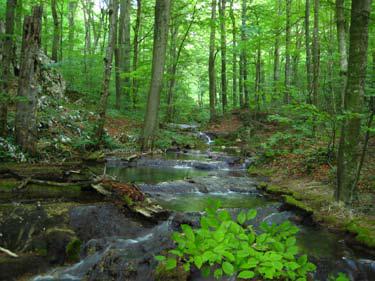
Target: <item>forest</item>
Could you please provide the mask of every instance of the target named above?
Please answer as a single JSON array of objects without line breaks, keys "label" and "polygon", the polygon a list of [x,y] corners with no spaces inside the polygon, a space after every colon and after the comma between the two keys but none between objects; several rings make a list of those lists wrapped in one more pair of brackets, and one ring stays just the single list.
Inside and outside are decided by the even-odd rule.
[{"label": "forest", "polygon": [[0,280],[103,280],[176,281],[224,280],[375,281],[375,2],[367,0],[1,0],[0,8]]}]

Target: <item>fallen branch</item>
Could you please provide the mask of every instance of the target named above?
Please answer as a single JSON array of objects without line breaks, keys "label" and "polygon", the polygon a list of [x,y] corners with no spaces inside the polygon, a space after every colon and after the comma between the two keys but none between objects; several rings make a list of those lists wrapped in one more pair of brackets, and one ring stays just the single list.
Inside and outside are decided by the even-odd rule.
[{"label": "fallen branch", "polygon": [[18,258],[19,256],[11,251],[7,249],[0,247],[0,252],[2,252],[14,258]]}]

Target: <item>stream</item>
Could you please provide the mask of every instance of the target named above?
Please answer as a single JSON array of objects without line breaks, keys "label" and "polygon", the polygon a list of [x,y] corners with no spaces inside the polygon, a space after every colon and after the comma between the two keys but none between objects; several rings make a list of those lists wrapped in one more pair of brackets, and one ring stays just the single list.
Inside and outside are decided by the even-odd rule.
[{"label": "stream", "polygon": [[[61,217],[57,217],[58,222],[49,222],[57,225],[63,220],[82,242],[79,261],[68,266],[57,266],[49,270],[50,263],[37,271],[46,273],[32,276],[27,280],[40,281],[60,280],[64,281],[83,280],[154,280],[154,270],[157,264],[153,256],[173,245],[169,238],[172,232],[177,230],[180,224],[187,223],[197,227],[199,218],[211,199],[221,200],[223,207],[235,214],[245,209],[255,208],[259,211],[254,223],[255,227],[262,222],[279,223],[289,219],[301,229],[298,235],[298,245],[318,267],[313,280],[328,280],[329,275],[344,271],[352,280],[367,281],[375,280],[375,257],[370,253],[348,244],[343,235],[336,234],[307,222],[302,214],[286,208],[281,202],[269,199],[257,190],[257,180],[246,175],[246,168],[252,161],[244,161],[239,157],[217,152],[185,150],[187,151],[170,152],[163,156],[142,158],[131,164],[112,157],[107,162],[107,174],[117,177],[119,181],[137,183],[141,190],[153,198],[163,207],[171,211],[169,218],[155,222],[142,219],[120,211],[116,206],[92,193],[82,195],[82,200],[75,200],[68,198],[57,200],[46,199],[42,201],[23,203],[32,205],[32,211],[23,216],[30,216],[35,211],[37,216],[51,217],[48,213],[43,215],[43,210],[49,208],[57,210],[62,205]],[[0,241],[8,229],[17,234],[17,223],[10,222],[4,225]],[[192,272],[189,280],[215,280],[212,278],[204,278],[197,272]],[[13,201],[11,206],[18,206],[22,203]],[[0,209],[10,204],[2,202]],[[3,280],[17,280],[11,278]]]}]

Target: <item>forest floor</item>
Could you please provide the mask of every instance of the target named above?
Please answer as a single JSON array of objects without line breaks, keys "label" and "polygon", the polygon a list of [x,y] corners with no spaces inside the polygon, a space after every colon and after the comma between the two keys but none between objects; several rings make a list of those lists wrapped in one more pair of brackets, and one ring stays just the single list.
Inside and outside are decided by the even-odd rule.
[{"label": "forest floor", "polygon": [[[281,197],[287,204],[311,214],[315,222],[322,224],[334,230],[339,230],[351,233],[354,240],[375,249],[375,174],[375,139],[371,138],[358,189],[358,198],[350,209],[334,201],[335,171],[335,162],[334,156],[327,153],[328,148],[327,141],[312,139],[297,140],[302,136],[293,136],[294,130],[276,122],[267,120],[265,114],[260,114],[258,121],[251,121],[252,117],[243,112],[235,112],[216,124],[212,124],[208,129],[223,137],[216,140],[217,144],[229,146],[234,145],[240,146],[245,154],[254,156],[256,160],[254,165],[250,167],[249,172],[252,176],[257,176],[264,180],[260,185],[263,190],[272,196]],[[286,138],[280,137],[280,135],[289,136]]]}]

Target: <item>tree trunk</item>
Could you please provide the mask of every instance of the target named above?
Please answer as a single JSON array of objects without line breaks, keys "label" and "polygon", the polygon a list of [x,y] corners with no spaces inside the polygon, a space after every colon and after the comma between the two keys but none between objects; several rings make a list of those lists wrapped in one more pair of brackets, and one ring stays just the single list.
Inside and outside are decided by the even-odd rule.
[{"label": "tree trunk", "polygon": [[118,0],[111,0],[110,5],[108,11],[110,24],[109,29],[108,43],[104,60],[104,68],[101,97],[98,109],[98,115],[99,117],[96,129],[95,137],[99,146],[103,140],[105,119],[106,119],[106,112],[108,100],[109,92],[109,87],[112,70],[113,55],[114,53],[116,34],[115,35],[118,9]]},{"label": "tree trunk", "polygon": [[75,30],[75,22],[74,20],[76,12],[77,6],[77,2],[73,1],[70,1],[68,4],[68,20],[69,30],[68,35],[69,49],[70,53],[73,52],[74,48]]},{"label": "tree trunk", "polygon": [[[273,79],[273,92],[272,101],[274,102],[279,95],[280,87],[279,82],[280,84],[280,28],[281,27],[277,26],[275,33],[276,34],[274,50],[274,58]],[[278,17],[282,17],[282,4],[281,0],[278,0]]]},{"label": "tree trunk", "polygon": [[8,104],[8,99],[9,85],[12,79],[12,64],[14,64],[14,41],[13,37],[14,31],[15,11],[17,3],[17,0],[8,0],[6,10],[5,33],[3,41],[1,63],[2,67],[1,71],[2,71],[1,85],[0,90],[1,94],[0,101],[0,137],[5,137],[7,134],[7,126]]},{"label": "tree trunk", "polygon": [[23,31],[23,37],[21,53],[20,69],[18,91],[18,96],[19,100],[16,106],[15,133],[16,137],[16,143],[21,147],[23,151],[27,152],[31,155],[35,155],[36,151],[35,147],[36,143],[37,135],[36,117],[37,97],[39,90],[38,84],[36,77],[38,71],[37,56],[40,48],[41,38],[42,10],[42,6],[34,6],[32,16],[26,16],[24,20]]},{"label": "tree trunk", "polygon": [[[247,56],[246,49],[242,46],[241,47],[241,53],[240,60],[242,71],[242,96],[244,97],[243,106],[244,108],[249,109],[249,93],[247,75],[248,77],[247,62]],[[241,43],[244,45],[247,39],[246,30],[247,5],[247,1],[246,0],[242,0],[242,5],[241,22],[242,20],[241,27]]]},{"label": "tree trunk", "polygon": [[307,83],[308,101],[311,105],[312,101],[312,72],[313,74],[311,60],[312,62],[312,55],[310,41],[310,0],[306,0],[305,17],[305,38],[306,58],[306,71]]},{"label": "tree trunk", "polygon": [[153,148],[154,137],[155,137],[158,127],[158,114],[160,102],[160,95],[162,88],[167,44],[171,2],[170,0],[156,0],[155,11],[155,16],[153,50],[152,73],[147,105],[147,109],[145,117],[143,133],[141,147],[143,151],[148,150]]},{"label": "tree trunk", "polygon": [[290,95],[291,73],[291,57],[290,53],[291,41],[291,4],[292,0],[286,0],[286,34],[285,39],[286,37],[285,56],[285,86],[284,99],[284,103],[287,104],[290,102]]},{"label": "tree trunk", "polygon": [[346,37],[347,39],[346,31],[345,8],[345,0],[336,0],[336,15],[337,33],[338,45],[340,61],[340,79],[341,77],[340,85],[344,85],[341,88],[341,109],[344,109],[344,104],[345,88],[347,77],[348,60],[347,55],[347,48]]},{"label": "tree trunk", "polygon": [[313,100],[312,101],[313,105],[318,106],[318,98],[319,90],[320,84],[319,86],[320,66],[320,52],[319,31],[319,16],[320,4],[320,0],[314,0],[314,20],[313,41],[313,92],[312,96]]},{"label": "tree trunk", "polygon": [[[139,46],[139,36],[141,24],[142,6],[142,2],[141,0],[137,0],[137,4],[136,21],[134,29],[133,51],[133,69],[132,69],[134,72],[137,71],[138,66]],[[134,76],[132,80],[132,88],[131,86],[133,104],[133,108],[136,108],[137,102],[138,85],[136,76]]]},{"label": "tree trunk", "polygon": [[238,84],[237,80],[238,80],[237,76],[238,72],[237,67],[238,63],[237,62],[237,30],[236,21],[233,8],[234,0],[231,0],[230,12],[230,16],[232,24],[232,38],[233,42],[232,61],[232,69],[233,73],[232,82],[232,102],[233,108],[236,108],[238,104],[238,91],[237,84]]},{"label": "tree trunk", "polygon": [[58,60],[59,43],[60,39],[60,28],[56,4],[57,6],[57,0],[51,0],[51,8],[53,20],[53,28],[54,26],[53,33],[53,38],[52,53],[52,57],[51,57],[56,63]]},{"label": "tree trunk", "polygon": [[227,105],[227,83],[226,62],[226,28],[225,21],[226,13],[225,15],[226,4],[226,0],[220,0],[219,3],[220,24],[221,46],[221,93],[222,107],[223,115],[226,111]]},{"label": "tree trunk", "polygon": [[255,86],[255,97],[257,110],[260,111],[260,92],[261,74],[261,47],[259,37],[258,39],[258,43],[256,59],[255,67],[256,65]]},{"label": "tree trunk", "polygon": [[216,96],[216,83],[215,60],[215,48],[216,26],[216,0],[212,0],[211,7],[210,37],[209,52],[209,64],[208,68],[209,76],[209,92],[210,114],[210,120],[213,121],[216,119],[216,110],[215,106]]},{"label": "tree trunk", "polygon": [[131,4],[130,0],[121,0],[120,5],[120,11],[118,37],[118,57],[117,55],[119,70],[118,77],[116,80],[116,109],[120,109],[121,105],[121,98],[124,96],[127,103],[130,102],[130,80],[129,76],[131,64],[130,63],[131,59],[130,32],[130,14]]},{"label": "tree trunk", "polygon": [[167,120],[169,123],[172,119],[174,110],[174,94],[175,86],[176,82],[177,68],[183,47],[188,36],[191,28],[195,20],[196,12],[196,6],[195,4],[191,20],[185,32],[182,37],[181,41],[177,49],[176,44],[177,37],[178,31],[177,27],[175,32],[170,32],[172,33],[171,48],[172,60],[172,64],[169,75],[170,77],[168,89],[168,97],[167,104],[168,102],[167,116]]},{"label": "tree trunk", "polygon": [[360,114],[362,113],[367,61],[368,37],[368,30],[370,18],[371,4],[371,0],[357,0],[352,2],[349,52],[348,73],[344,104],[344,111],[351,113],[344,121],[341,130],[341,134],[338,154],[337,173],[337,186],[335,196],[336,200],[345,202],[347,204],[351,204],[355,189],[355,183],[359,157],[359,150],[361,119]]}]

